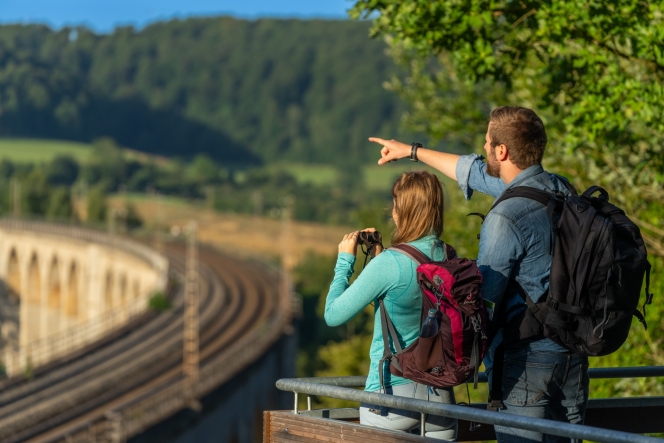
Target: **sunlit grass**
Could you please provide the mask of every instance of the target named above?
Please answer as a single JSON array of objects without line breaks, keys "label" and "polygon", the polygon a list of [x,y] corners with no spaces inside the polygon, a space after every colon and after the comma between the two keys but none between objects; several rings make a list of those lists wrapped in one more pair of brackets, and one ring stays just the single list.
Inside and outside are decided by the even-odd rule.
[{"label": "sunlit grass", "polygon": [[334,167],[330,165],[320,164],[286,163],[279,163],[267,167],[266,169],[271,172],[275,172],[280,171],[285,172],[291,175],[296,179],[298,183],[309,183],[315,185],[328,185],[334,183],[336,179],[336,171]]},{"label": "sunlit grass", "polygon": [[50,161],[55,157],[61,155],[67,155],[72,157],[81,162],[85,162],[89,159],[92,152],[91,145],[72,141],[67,141],[40,139],[6,138],[0,138],[0,159],[7,159],[16,163],[45,163]]},{"label": "sunlit grass", "polygon": [[[270,172],[282,171],[291,175],[300,183],[310,183],[314,185],[333,185],[337,179],[337,172],[334,166],[325,164],[282,163],[269,166],[267,168]],[[403,161],[395,163],[381,166],[375,165],[367,165],[362,170],[364,182],[367,189],[372,190],[389,190],[395,179],[403,172],[422,169],[432,170],[421,163],[414,163]]]},{"label": "sunlit grass", "polygon": [[[64,155],[72,157],[79,162],[84,163],[88,162],[91,158],[93,152],[92,145],[74,141],[46,139],[16,138],[0,138],[0,159],[7,159],[15,163],[47,163],[55,157]],[[122,149],[124,156],[127,160],[135,160],[142,163],[147,163],[151,161],[160,166],[169,166],[170,162],[168,158],[129,149]]]}]

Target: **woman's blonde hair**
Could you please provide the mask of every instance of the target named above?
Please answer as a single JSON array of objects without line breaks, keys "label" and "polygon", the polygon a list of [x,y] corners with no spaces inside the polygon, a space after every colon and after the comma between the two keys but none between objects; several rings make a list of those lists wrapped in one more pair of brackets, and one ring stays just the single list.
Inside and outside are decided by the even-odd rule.
[{"label": "woman's blonde hair", "polygon": [[415,171],[405,173],[398,177],[392,188],[394,212],[398,221],[392,236],[392,244],[395,245],[416,240],[424,236],[434,234],[439,238],[443,232],[443,221],[444,197],[441,182],[436,176],[426,171]]}]

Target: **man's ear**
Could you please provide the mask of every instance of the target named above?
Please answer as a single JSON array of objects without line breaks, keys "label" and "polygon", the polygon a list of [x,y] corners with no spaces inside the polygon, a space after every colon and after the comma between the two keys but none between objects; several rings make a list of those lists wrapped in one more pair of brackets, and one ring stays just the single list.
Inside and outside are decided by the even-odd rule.
[{"label": "man's ear", "polygon": [[495,148],[495,152],[496,158],[497,160],[502,162],[507,160],[509,156],[508,154],[508,150],[505,144],[500,144]]}]

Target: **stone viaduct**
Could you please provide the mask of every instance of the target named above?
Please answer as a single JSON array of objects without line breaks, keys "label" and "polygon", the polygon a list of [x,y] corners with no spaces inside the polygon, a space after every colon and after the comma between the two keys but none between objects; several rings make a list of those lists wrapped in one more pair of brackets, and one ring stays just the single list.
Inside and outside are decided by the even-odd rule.
[{"label": "stone viaduct", "polygon": [[74,227],[15,220],[0,220],[0,335],[1,358],[9,375],[46,361],[93,341],[112,328],[147,309],[149,296],[165,288],[168,276],[168,261],[158,253],[137,243],[124,240],[114,236]]},{"label": "stone viaduct", "polygon": [[[0,358],[7,376],[0,376],[0,440],[4,442],[41,441],[69,443],[167,441],[174,443],[220,441],[247,443],[261,439],[263,409],[285,409],[291,397],[275,390],[276,379],[294,376],[299,305],[293,293],[289,270],[259,259],[204,245],[197,249],[194,235],[185,245],[176,241],[164,245],[161,253],[130,239],[77,227],[0,218]],[[170,307],[158,313],[149,309],[149,298],[162,291],[170,302]],[[196,359],[188,359],[187,337],[195,327]]]}]

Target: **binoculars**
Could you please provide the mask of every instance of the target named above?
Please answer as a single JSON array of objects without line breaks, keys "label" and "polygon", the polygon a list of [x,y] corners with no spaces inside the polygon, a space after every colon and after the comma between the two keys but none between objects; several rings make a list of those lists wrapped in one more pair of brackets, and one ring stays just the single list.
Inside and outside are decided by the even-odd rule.
[{"label": "binoculars", "polygon": [[378,231],[370,232],[364,231],[360,231],[358,235],[358,243],[364,245],[369,248],[376,244],[382,244],[382,234]]}]

